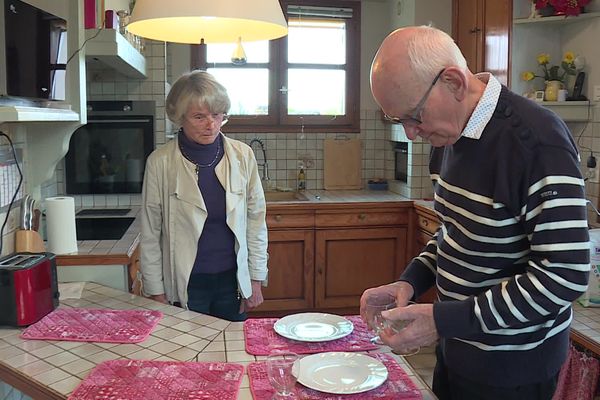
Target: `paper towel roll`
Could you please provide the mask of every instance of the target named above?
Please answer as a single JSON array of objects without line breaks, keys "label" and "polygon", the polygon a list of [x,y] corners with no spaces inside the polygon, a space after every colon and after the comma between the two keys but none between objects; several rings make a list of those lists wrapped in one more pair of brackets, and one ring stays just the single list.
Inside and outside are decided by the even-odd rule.
[{"label": "paper towel roll", "polygon": [[71,197],[54,197],[50,198],[46,198],[46,217],[47,227],[48,251],[57,254],[64,254],[73,253],[78,251],[76,233],[74,199]]}]

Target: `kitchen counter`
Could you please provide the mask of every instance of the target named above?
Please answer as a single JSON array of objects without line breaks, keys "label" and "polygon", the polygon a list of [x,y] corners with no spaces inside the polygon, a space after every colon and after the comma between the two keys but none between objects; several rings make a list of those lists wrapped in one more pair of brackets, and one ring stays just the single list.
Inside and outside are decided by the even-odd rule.
[{"label": "kitchen counter", "polygon": [[[167,305],[93,283],[86,283],[81,299],[70,299],[61,301],[61,307],[107,308],[114,309],[141,309],[160,310],[165,315],[146,341],[136,344],[93,343],[58,341],[24,340],[19,337],[21,329],[0,328],[0,380],[37,400],[65,399],[99,362],[115,359],[134,359],[176,361],[189,361],[197,357],[198,361],[231,362],[247,365],[251,362],[264,359],[246,353],[242,322],[232,322]],[[402,366],[421,391],[425,400],[436,398],[403,357],[391,354]],[[244,375],[238,399],[252,400],[248,377]],[[382,346],[381,351],[390,350]]]}]

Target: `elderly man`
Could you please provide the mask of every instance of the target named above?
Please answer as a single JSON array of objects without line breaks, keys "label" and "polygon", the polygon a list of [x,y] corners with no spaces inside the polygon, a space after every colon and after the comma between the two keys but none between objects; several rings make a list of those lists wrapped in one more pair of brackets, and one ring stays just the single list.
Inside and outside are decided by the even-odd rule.
[{"label": "elderly man", "polygon": [[[372,64],[371,77],[372,94],[390,122],[402,124],[409,139],[421,138],[432,145],[429,167],[434,189],[434,207],[441,221],[440,229],[419,255],[413,259],[397,282],[366,290],[361,299],[361,315],[365,315],[366,298],[375,293],[386,292],[395,296],[399,307],[383,313],[390,320],[412,320],[408,327],[398,332],[388,329],[380,335],[383,342],[399,352],[438,341],[433,390],[442,399],[551,399],[555,390],[557,374],[567,355],[573,301],[585,291],[589,274],[589,245],[584,184],[578,165],[578,152],[566,125],[553,113],[510,91],[488,73],[471,74],[457,45],[446,33],[430,27],[408,27],[393,32],[383,41]],[[433,304],[405,305],[436,284],[439,301]]]}]

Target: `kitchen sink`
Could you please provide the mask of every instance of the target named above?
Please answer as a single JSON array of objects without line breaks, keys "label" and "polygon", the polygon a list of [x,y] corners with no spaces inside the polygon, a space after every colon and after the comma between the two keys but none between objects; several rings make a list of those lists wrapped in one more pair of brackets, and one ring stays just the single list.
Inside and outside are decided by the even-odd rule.
[{"label": "kitchen sink", "polygon": [[121,239],[129,227],[133,222],[135,218],[131,217],[107,217],[101,218],[83,217],[84,218],[79,217],[75,219],[76,224],[77,240],[116,240]]},{"label": "kitchen sink", "polygon": [[303,193],[292,191],[288,192],[278,191],[266,191],[265,196],[266,202],[272,202],[295,201],[307,201],[308,199]]}]

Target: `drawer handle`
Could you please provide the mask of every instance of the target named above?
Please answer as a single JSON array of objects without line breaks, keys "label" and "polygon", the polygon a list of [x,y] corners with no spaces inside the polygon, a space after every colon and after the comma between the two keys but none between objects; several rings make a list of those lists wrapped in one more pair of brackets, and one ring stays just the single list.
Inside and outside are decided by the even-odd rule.
[{"label": "drawer handle", "polygon": [[276,215],[275,218],[276,221],[280,221],[282,220],[282,216],[280,215]]},{"label": "drawer handle", "polygon": [[366,214],[359,214],[358,217],[359,220],[365,220],[366,218]]}]

